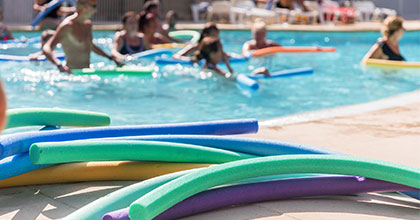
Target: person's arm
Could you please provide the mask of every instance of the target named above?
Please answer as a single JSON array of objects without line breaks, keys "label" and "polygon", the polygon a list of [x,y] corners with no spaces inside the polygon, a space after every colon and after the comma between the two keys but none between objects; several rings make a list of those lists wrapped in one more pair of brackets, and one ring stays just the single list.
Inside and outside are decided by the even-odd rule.
[{"label": "person's arm", "polygon": [[276,42],[269,40],[267,40],[267,43],[269,46],[270,47],[280,46],[281,45]]},{"label": "person's arm", "polygon": [[122,60],[126,58],[127,56],[122,54],[119,52],[122,48],[124,45],[124,43],[122,37],[121,32],[116,32],[114,38],[112,51],[111,49],[111,55],[116,58]]},{"label": "person's arm", "polygon": [[65,16],[72,13],[76,12],[76,8],[74,7],[69,7],[61,6],[58,11],[57,14],[60,16]]},{"label": "person's arm", "polygon": [[97,54],[104,57],[109,59],[110,60],[114,61],[114,62],[117,66],[121,66],[124,65],[122,62],[118,61],[118,59],[112,55],[109,55],[106,53],[100,48],[92,42],[92,51]]},{"label": "person's arm", "polygon": [[43,55],[43,51],[40,51],[35,53],[29,54],[29,57],[32,62],[33,61],[37,61],[39,57]]},{"label": "person's arm", "polygon": [[184,60],[191,60],[191,58],[186,55],[189,55],[196,51],[198,47],[198,44],[189,44],[184,48],[177,52],[177,53],[173,55],[173,59]]},{"label": "person's arm", "polygon": [[247,55],[250,53],[250,46],[249,41],[248,41],[244,43],[242,49],[242,55],[246,56]]},{"label": "person's arm", "polygon": [[173,38],[169,36],[169,32],[167,31],[163,28],[163,24],[159,21],[158,20],[157,27],[157,32],[164,36],[169,42],[167,43],[171,43],[173,42],[178,43],[182,43],[183,41],[179,39]]},{"label": "person's arm", "polygon": [[234,72],[230,65],[229,60],[229,56],[225,53],[223,51],[224,57],[224,62],[226,66],[228,69],[229,73],[226,73],[224,74],[226,78],[228,78],[234,74]]},{"label": "person's arm", "polygon": [[268,77],[270,77],[270,74],[268,69],[264,67],[262,67],[255,69],[251,74],[251,75],[255,75],[260,74],[264,75]]},{"label": "person's arm", "polygon": [[361,63],[365,63],[368,59],[372,58],[373,59],[383,59],[384,57],[382,50],[379,44],[377,43],[375,43],[366,54],[363,58],[361,62]]},{"label": "person's arm", "polygon": [[154,36],[156,40],[156,42],[160,43],[158,44],[172,43],[172,41],[170,39],[159,33],[155,33]]},{"label": "person's arm", "polygon": [[71,69],[67,66],[63,66],[60,60],[56,58],[53,54],[53,51],[57,44],[61,41],[62,37],[67,33],[68,28],[67,24],[60,24],[57,29],[54,35],[48,40],[44,46],[43,45],[42,51],[48,60],[52,62],[60,71],[60,72],[64,72],[71,73]]}]

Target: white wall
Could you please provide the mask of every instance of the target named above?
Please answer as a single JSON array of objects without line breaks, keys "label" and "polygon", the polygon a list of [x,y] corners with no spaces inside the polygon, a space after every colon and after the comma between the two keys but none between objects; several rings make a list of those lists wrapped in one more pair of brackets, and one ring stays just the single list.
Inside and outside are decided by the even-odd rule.
[{"label": "white wall", "polygon": [[377,7],[391,8],[396,10],[399,16],[401,16],[409,20],[420,19],[420,0],[370,0],[374,2]]}]

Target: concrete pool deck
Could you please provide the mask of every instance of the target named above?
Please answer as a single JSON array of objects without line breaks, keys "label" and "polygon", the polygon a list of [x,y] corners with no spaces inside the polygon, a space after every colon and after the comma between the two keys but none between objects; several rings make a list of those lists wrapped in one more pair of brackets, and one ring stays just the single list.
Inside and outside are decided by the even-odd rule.
[{"label": "concrete pool deck", "polygon": [[[258,134],[249,134],[242,136],[274,139],[317,146],[351,155],[395,162],[420,168],[420,90],[413,92],[369,103],[319,111],[270,120],[263,122]],[[395,193],[385,193],[379,194],[372,193],[358,195],[334,196],[267,202],[229,208],[190,217],[185,219],[201,219],[205,220],[216,219],[292,219],[296,220],[331,219],[420,219],[420,204],[417,200]],[[60,219],[90,202],[111,192],[133,183],[129,181],[114,182],[99,182],[47,185],[8,188],[0,190],[0,219],[28,220],[33,219]]]}]

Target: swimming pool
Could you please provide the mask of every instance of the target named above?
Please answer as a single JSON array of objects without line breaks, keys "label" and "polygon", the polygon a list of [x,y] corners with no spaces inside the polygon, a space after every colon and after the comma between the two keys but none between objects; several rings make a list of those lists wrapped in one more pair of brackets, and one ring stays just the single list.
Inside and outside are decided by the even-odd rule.
[{"label": "swimming pool", "polygon": [[[363,67],[359,63],[362,57],[380,34],[375,32],[269,32],[267,36],[283,45],[298,46],[335,46],[338,52],[332,53],[281,54],[270,57],[254,59],[245,64],[233,64],[233,68],[238,72],[249,72],[255,67],[265,66],[272,71],[288,68],[313,67],[315,74],[260,81],[260,91],[253,92],[239,87],[236,82],[221,78],[202,71],[197,67],[167,66],[156,66],[154,77],[130,77],[122,76],[101,78],[96,76],[71,76],[59,73],[51,63],[24,63],[4,62],[0,63],[0,74],[6,88],[9,108],[30,107],[58,107],[105,112],[111,116],[113,125],[180,122],[251,117],[262,120],[301,112],[372,101],[377,99],[415,90],[420,88],[420,73],[402,71],[398,72],[384,72],[380,70]],[[420,31],[405,33],[400,49],[407,59],[413,61],[420,61]],[[221,31],[222,42],[226,51],[240,53],[242,42],[251,39],[250,31]],[[99,31],[94,33],[97,43],[109,53],[114,32]],[[0,53],[19,55],[27,54],[36,51],[39,45],[29,48],[1,48]],[[112,65],[109,61],[93,54],[92,61],[98,67]],[[17,37],[24,36],[28,37],[39,36],[39,33],[15,33]],[[143,65],[153,65],[152,61],[142,60]]]}]

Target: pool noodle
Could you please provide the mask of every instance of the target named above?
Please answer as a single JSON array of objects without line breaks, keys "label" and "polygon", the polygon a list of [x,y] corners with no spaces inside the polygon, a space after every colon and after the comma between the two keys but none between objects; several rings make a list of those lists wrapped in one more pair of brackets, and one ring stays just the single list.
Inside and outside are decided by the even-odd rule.
[{"label": "pool noodle", "polygon": [[31,44],[40,43],[41,39],[40,37],[32,37],[34,38],[24,39],[16,39],[1,41],[0,39],[0,44],[24,44],[28,43]]},{"label": "pool noodle", "polygon": [[18,109],[13,109],[7,110],[6,115],[8,119],[5,128],[11,128],[15,127],[43,125],[60,126],[75,126],[79,127],[102,126],[106,126],[110,124],[111,119],[107,114],[95,112],[75,110],[63,109],[39,108],[20,108]]},{"label": "pool noodle", "polygon": [[251,51],[252,57],[256,57],[275,53],[288,52],[294,53],[295,52],[334,52],[337,50],[333,47],[321,47],[311,46],[307,47],[297,46],[277,46],[275,47],[269,47],[252,51],[252,53]]},{"label": "pool noodle", "polygon": [[43,11],[40,11],[32,21],[31,24],[32,27],[34,27],[39,24],[40,21],[49,13],[54,9],[61,5],[62,3],[67,2],[71,3],[74,6],[76,6],[76,0],[54,0],[48,3],[48,7]]},{"label": "pool noodle", "polygon": [[252,90],[257,90],[259,89],[259,85],[255,80],[250,78],[250,77],[244,74],[238,74],[236,78],[237,83],[242,86],[246,88],[248,88]]},{"label": "pool noodle", "polygon": [[[193,64],[195,63],[190,60],[182,60],[170,58],[166,58],[158,57],[155,60],[156,64],[163,65],[173,65],[177,64],[186,65],[190,66],[191,65],[195,65]],[[232,63],[240,63],[245,62],[249,59],[246,57],[229,57],[229,62]],[[204,65],[204,60],[203,60],[199,62],[200,65]],[[223,62],[222,62],[220,63],[225,63]]]},{"label": "pool noodle", "polygon": [[153,162],[114,161],[109,162],[90,162],[76,163],[60,164],[47,167],[27,173],[7,179],[0,180],[0,188],[42,184],[51,184],[77,182],[88,181],[138,180],[144,180],[158,176],[183,170],[210,166],[210,164],[196,163],[175,163]]},{"label": "pool noodle", "polygon": [[30,158],[33,164],[54,164],[74,162],[103,161],[115,161],[119,160],[136,161],[154,161],[169,162],[204,163],[214,163],[218,164],[238,160],[252,158],[256,156],[213,148],[194,145],[167,142],[122,140],[111,140],[93,141],[85,140],[83,141],[53,142],[32,144],[30,148]]},{"label": "pool noodle", "polygon": [[258,121],[255,119],[242,119],[238,120],[229,120],[202,122],[181,123],[169,124],[144,125],[132,126],[120,126],[68,129],[37,132],[25,132],[0,136],[0,159],[16,154],[26,152],[28,151],[31,144],[45,142],[55,142],[77,140],[97,138],[112,137],[159,134],[205,134],[224,135],[250,133],[256,133],[258,130]]},{"label": "pool noodle", "polygon": [[180,30],[178,31],[172,31],[168,33],[169,36],[173,38],[179,38],[190,37],[192,38],[188,41],[191,43],[197,43],[199,40],[201,36],[199,32],[191,30]]},{"label": "pool noodle", "polygon": [[160,48],[158,49],[153,49],[144,51],[130,55],[134,58],[147,58],[151,57],[154,58],[156,56],[167,55],[172,56],[174,52],[169,49],[165,48]]},{"label": "pool noodle", "polygon": [[[365,179],[361,181],[355,177],[347,176],[322,176],[320,177],[307,177],[266,181],[243,184],[211,189],[195,195],[182,201],[154,218],[154,220],[163,220],[176,219],[235,205],[247,204],[268,201],[304,197],[322,196],[331,195],[342,195],[375,192],[390,192],[416,189],[411,187],[373,179]],[[128,208],[105,214],[102,220],[129,220]]]},{"label": "pool noodle", "polygon": [[[47,61],[47,58],[43,55],[37,58],[39,59],[35,60],[31,60],[29,56],[8,55],[5,54],[0,54],[0,61],[7,61],[24,62],[42,61]],[[61,53],[53,55],[58,59],[60,60],[64,60],[65,58],[65,54]]]},{"label": "pool noodle", "polygon": [[420,62],[416,62],[398,61],[391,60],[375,59],[368,59],[362,64],[365,64],[367,66],[379,67],[390,68],[420,68]]},{"label": "pool noodle", "polygon": [[286,156],[275,156],[249,159],[226,163],[216,166],[210,167],[188,174],[170,182],[150,192],[137,200],[130,205],[129,214],[130,218],[134,220],[141,219],[152,219],[177,203],[189,197],[212,187],[248,178],[278,174],[297,173],[315,173],[336,174],[360,176],[392,182],[417,188],[420,188],[420,169],[384,161],[374,160],[347,156],[325,155],[288,155]]},{"label": "pool noodle", "polygon": [[271,73],[270,76],[271,77],[268,77],[262,74],[260,74],[249,76],[248,77],[252,79],[268,79],[282,77],[286,77],[298,75],[307,74],[311,74],[314,72],[313,68],[307,67],[305,68],[301,68],[284,70]]}]

